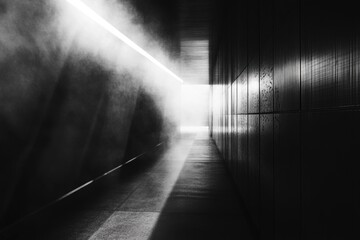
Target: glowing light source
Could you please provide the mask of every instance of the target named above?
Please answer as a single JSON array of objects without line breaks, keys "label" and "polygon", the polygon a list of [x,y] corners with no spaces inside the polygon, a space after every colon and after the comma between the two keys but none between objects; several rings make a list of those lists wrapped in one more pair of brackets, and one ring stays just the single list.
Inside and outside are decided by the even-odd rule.
[{"label": "glowing light source", "polygon": [[180,78],[170,70],[139,46],[126,36],[118,30],[112,25],[100,16],[94,11],[81,1],[79,0],[67,0],[67,2],[74,6],[76,8],[81,12],[88,17],[93,21],[102,27],[117,38],[125,43],[129,46],[134,50],[143,56],[156,65],[164,71],[171,75],[173,78],[182,83],[184,81]]}]

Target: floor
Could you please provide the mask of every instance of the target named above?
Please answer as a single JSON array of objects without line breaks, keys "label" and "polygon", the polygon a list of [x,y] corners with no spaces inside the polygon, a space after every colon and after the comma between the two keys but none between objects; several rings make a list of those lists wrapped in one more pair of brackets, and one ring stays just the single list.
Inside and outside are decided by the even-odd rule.
[{"label": "floor", "polygon": [[38,226],[32,227],[32,231],[22,231],[16,239],[160,239],[253,239],[252,235],[236,192],[221,160],[213,142],[208,136],[207,131],[193,132],[183,132],[182,136],[171,143],[161,153],[157,152],[125,168],[73,197],[55,213],[51,213],[45,222]]}]

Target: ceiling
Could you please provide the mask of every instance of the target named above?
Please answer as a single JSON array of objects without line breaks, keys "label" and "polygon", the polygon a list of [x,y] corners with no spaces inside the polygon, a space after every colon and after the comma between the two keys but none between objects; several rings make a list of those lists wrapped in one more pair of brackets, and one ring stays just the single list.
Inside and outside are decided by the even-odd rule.
[{"label": "ceiling", "polygon": [[154,33],[161,38],[170,54],[172,56],[180,59],[180,68],[177,74],[184,80],[185,84],[209,84],[208,67],[208,53],[209,25],[211,14],[215,0],[175,0],[171,1],[165,0],[127,0],[136,8],[142,17],[144,25]]},{"label": "ceiling", "polygon": [[180,75],[186,84],[209,84],[209,56],[208,46],[209,38],[209,26],[210,18],[213,6],[213,1],[209,0],[179,0],[178,10],[179,14],[180,57],[181,63]]}]

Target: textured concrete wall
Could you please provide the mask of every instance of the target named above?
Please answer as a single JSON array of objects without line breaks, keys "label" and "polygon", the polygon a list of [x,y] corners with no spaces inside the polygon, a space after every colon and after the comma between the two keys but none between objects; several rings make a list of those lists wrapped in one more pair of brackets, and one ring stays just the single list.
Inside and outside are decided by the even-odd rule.
[{"label": "textured concrete wall", "polygon": [[[147,151],[168,137],[168,133],[174,130],[174,123],[168,115],[167,108],[175,108],[176,100],[169,102],[168,90],[181,87],[173,81],[163,84],[164,77],[160,72],[157,76],[162,79],[153,79],[155,83],[151,85],[130,70],[122,69],[119,63],[111,65],[96,57],[101,55],[102,48],[100,39],[98,45],[94,45],[90,53],[80,48],[74,39],[79,28],[74,27],[74,32],[59,39],[56,25],[49,27],[54,11],[45,1],[21,1],[0,2],[0,19],[3,23],[0,28],[0,164],[0,229],[5,226],[42,207],[89,181],[99,176],[135,156]],[[111,40],[108,36],[108,45],[112,46]],[[167,85],[166,91],[159,91]]]},{"label": "textured concrete wall", "polygon": [[357,229],[359,225],[359,170],[358,151],[360,129],[359,125],[360,67],[359,35],[360,23],[353,4],[346,1],[335,3],[314,1],[282,0],[269,1],[260,0],[256,1],[228,1],[217,8],[223,11],[216,13],[211,36],[210,48],[212,91],[212,134],[233,176],[261,239],[354,239],[360,237]]}]

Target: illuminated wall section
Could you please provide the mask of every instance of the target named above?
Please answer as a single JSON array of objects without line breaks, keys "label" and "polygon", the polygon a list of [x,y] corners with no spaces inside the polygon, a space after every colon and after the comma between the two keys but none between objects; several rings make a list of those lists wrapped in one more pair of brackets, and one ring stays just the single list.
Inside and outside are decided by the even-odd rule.
[{"label": "illuminated wall section", "polygon": [[[110,24],[84,6],[78,9],[64,1],[58,1],[64,8],[56,8],[53,1],[31,1],[15,0],[6,2],[0,7],[5,9],[0,15],[2,21],[7,24],[0,27],[0,99],[0,138],[1,146],[0,157],[1,161],[0,174],[0,230],[11,224],[86,185],[109,171],[120,166],[132,158],[150,150],[167,139],[177,129],[176,122],[180,98],[181,80],[170,70]],[[64,13],[65,17],[57,19],[60,13]],[[78,5],[80,1],[68,1]],[[82,11],[86,12],[91,15],[82,15]]]},{"label": "illuminated wall section", "polygon": [[317,1],[279,0],[271,1],[259,0],[257,1],[225,1],[216,8],[222,11],[216,12],[210,42],[210,74],[212,86],[212,135],[240,192],[252,222],[261,239],[354,239],[359,237],[357,230],[359,215],[360,192],[358,191],[360,181],[358,156],[360,107],[359,23],[358,14],[354,12],[355,6],[347,1],[334,4],[327,1]]}]

